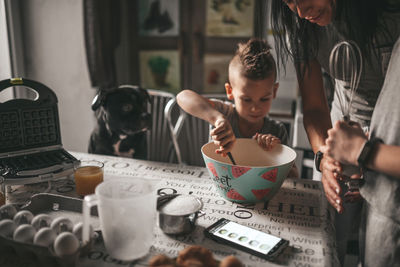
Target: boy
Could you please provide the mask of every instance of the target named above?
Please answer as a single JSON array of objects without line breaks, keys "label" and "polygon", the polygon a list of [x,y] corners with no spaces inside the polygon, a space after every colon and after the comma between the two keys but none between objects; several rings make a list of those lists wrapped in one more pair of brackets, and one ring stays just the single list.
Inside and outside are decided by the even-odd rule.
[{"label": "boy", "polygon": [[[220,147],[215,152],[225,156],[228,152],[232,150],[236,138],[254,138],[264,149],[269,150],[275,145],[279,143],[287,144],[288,138],[286,130],[283,124],[279,122],[266,117],[271,107],[272,99],[276,97],[276,93],[279,85],[276,81],[276,70],[275,61],[270,52],[270,47],[265,40],[254,39],[250,39],[246,44],[240,43],[236,52],[229,65],[228,74],[229,78],[229,82],[225,83],[226,94],[229,100],[234,100],[234,104],[217,100],[209,100],[190,90],[183,90],[177,96],[177,101],[181,108],[192,115],[207,121],[216,128],[209,132],[215,144]],[[289,177],[298,177],[296,166],[290,172]]]}]

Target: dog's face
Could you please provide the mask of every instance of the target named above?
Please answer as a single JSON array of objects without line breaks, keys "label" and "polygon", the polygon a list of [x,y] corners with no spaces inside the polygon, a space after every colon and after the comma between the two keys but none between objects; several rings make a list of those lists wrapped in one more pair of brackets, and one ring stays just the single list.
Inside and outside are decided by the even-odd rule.
[{"label": "dog's face", "polygon": [[144,131],[149,129],[151,125],[151,117],[147,110],[147,105],[150,100],[148,93],[144,89],[127,87],[120,87],[106,94],[102,107],[103,111],[102,117],[109,129],[110,130],[121,135],[132,135],[139,132]]}]

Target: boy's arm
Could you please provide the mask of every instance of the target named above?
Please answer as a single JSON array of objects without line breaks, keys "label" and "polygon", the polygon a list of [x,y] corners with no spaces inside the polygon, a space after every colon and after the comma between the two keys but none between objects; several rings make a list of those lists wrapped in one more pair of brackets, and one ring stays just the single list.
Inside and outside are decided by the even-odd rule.
[{"label": "boy's arm", "polygon": [[220,147],[215,152],[224,155],[232,150],[233,145],[236,139],[233,132],[232,128],[229,122],[222,113],[213,107],[213,101],[203,97],[195,92],[190,90],[182,90],[177,96],[177,101],[179,105],[183,110],[192,115],[208,122],[215,127],[210,133],[211,136],[215,144]]},{"label": "boy's arm", "polygon": [[191,90],[182,90],[177,96],[177,102],[180,107],[186,112],[194,116],[204,120],[215,126],[215,122],[219,119],[223,119],[225,117],[220,112],[213,107],[213,102],[210,100],[202,96]]}]

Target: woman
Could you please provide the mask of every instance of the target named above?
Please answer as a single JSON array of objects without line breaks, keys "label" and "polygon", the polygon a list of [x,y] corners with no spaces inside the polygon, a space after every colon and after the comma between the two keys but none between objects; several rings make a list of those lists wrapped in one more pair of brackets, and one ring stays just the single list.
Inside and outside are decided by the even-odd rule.
[{"label": "woman", "polygon": [[[350,114],[350,119],[358,123],[364,128],[368,128],[375,104],[382,86],[392,49],[400,31],[400,9],[398,1],[376,0],[272,0],[271,11],[271,23],[275,37],[275,45],[282,64],[289,57],[294,61],[297,73],[300,92],[302,96],[304,120],[304,124],[313,150],[317,155],[327,136],[327,130],[332,127],[331,121],[338,121],[343,117],[337,93],[335,95],[330,113],[326,100],[323,87],[321,67],[336,79],[335,90],[340,91],[343,98],[340,102],[345,102],[349,96],[349,80],[340,80],[329,71],[329,56],[332,49],[337,43],[344,40],[353,41],[358,45],[362,53],[363,67],[358,87],[355,94]],[[341,214],[344,209],[344,202],[341,197],[342,189],[337,181],[341,176],[342,166],[327,155],[323,155],[322,159],[316,167],[322,171],[322,181],[327,199],[332,206]],[[346,251],[347,237],[351,229],[348,215],[344,216],[338,215],[336,224],[339,259],[343,264],[343,258]],[[346,204],[347,213],[356,214],[351,209],[360,210],[360,206],[352,207]],[[354,197],[350,193],[345,196]]]}]

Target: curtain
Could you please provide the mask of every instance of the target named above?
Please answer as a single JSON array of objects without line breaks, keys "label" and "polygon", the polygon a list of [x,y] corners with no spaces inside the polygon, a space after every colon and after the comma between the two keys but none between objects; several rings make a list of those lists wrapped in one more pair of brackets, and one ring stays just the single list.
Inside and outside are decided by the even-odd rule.
[{"label": "curtain", "polygon": [[92,86],[97,88],[99,90],[106,90],[117,85],[116,69],[115,62],[115,51],[120,41],[120,0],[84,0],[83,4],[84,20],[84,27],[85,43],[88,67]]}]

